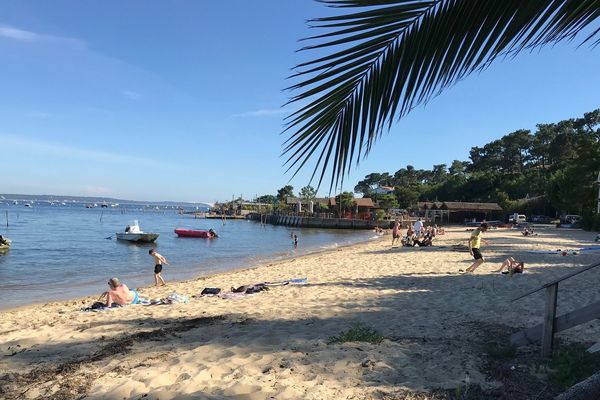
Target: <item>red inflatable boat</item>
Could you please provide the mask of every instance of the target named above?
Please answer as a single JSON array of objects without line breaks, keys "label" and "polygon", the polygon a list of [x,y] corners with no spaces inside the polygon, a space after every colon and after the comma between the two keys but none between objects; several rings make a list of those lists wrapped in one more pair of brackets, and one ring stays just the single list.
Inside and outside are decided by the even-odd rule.
[{"label": "red inflatable boat", "polygon": [[212,238],[213,236],[210,231],[202,230],[195,230],[180,228],[176,228],[174,231],[178,236],[183,237],[209,238]]}]

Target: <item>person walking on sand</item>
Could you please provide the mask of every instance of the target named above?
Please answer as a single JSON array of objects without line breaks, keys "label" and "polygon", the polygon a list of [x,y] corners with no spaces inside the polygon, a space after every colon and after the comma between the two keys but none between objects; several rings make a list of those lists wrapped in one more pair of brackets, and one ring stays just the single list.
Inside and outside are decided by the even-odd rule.
[{"label": "person walking on sand", "polygon": [[464,272],[471,273],[486,261],[482,254],[480,250],[480,246],[482,241],[485,245],[490,244],[482,238],[482,234],[488,230],[488,224],[484,222],[477,228],[473,231],[469,240],[468,245],[470,253],[474,258],[475,262]]},{"label": "person walking on sand", "polygon": [[163,264],[165,265],[169,265],[169,264],[165,258],[160,254],[153,249],[152,248],[149,252],[150,255],[154,257],[155,263],[154,274],[155,282],[155,286],[159,286],[159,281],[162,282],[162,285],[166,285],[166,284],[165,280],[161,277],[161,272],[163,268]]},{"label": "person walking on sand", "polygon": [[400,238],[400,230],[401,228],[400,223],[398,219],[396,219],[393,227],[392,234],[392,248],[393,248],[395,243],[399,242]]}]

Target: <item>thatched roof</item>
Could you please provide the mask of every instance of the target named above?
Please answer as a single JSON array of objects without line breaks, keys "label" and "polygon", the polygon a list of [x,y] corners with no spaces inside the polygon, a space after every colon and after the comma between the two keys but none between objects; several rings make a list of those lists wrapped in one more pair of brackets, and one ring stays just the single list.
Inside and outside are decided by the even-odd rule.
[{"label": "thatched roof", "polygon": [[503,209],[496,203],[485,203],[463,202],[418,202],[418,205],[421,210],[435,210],[462,211],[475,211],[480,212],[503,211]]},{"label": "thatched roof", "polygon": [[453,211],[477,211],[481,212],[500,211],[504,210],[496,203],[482,203],[460,202],[444,202],[441,208],[446,210]]},{"label": "thatched roof", "polygon": [[443,204],[442,202],[418,202],[418,207],[421,209],[440,209]]},{"label": "thatched roof", "polygon": [[372,199],[370,198],[355,198],[354,201],[355,204],[360,207],[374,207],[374,204]]}]

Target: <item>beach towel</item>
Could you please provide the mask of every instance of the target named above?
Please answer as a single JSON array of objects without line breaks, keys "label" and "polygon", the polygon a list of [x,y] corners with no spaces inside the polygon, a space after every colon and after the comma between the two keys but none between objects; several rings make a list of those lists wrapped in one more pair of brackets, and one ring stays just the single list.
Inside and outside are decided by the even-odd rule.
[{"label": "beach towel", "polygon": [[265,283],[257,283],[259,284],[249,285],[243,285],[237,288],[233,287],[231,288],[231,292],[238,293],[242,293],[251,294],[269,290]]},{"label": "beach towel", "polygon": [[244,292],[228,292],[224,293],[221,293],[217,296],[223,299],[241,299],[246,297],[250,295],[251,294],[247,294]]},{"label": "beach towel", "polygon": [[307,284],[308,282],[308,278],[304,277],[306,278],[298,278],[281,281],[271,282],[264,282],[264,285],[269,286],[283,286],[291,284]]},{"label": "beach towel", "polygon": [[161,299],[161,304],[167,304],[182,303],[184,304],[189,302],[189,300],[187,296],[176,294],[178,293],[173,293],[171,294],[165,298]]}]

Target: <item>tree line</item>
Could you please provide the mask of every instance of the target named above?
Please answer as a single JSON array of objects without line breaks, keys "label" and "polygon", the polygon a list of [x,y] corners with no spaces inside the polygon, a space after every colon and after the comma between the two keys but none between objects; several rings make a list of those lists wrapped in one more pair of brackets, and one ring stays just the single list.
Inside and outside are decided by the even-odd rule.
[{"label": "tree line", "polygon": [[[389,206],[412,209],[418,201],[447,201],[496,202],[508,212],[519,212],[552,216],[571,213],[584,215],[589,224],[597,225],[595,214],[598,190],[596,182],[600,168],[600,108],[581,117],[548,124],[538,124],[534,132],[522,129],[510,133],[481,147],[471,147],[469,161],[454,160],[450,166],[443,164],[434,165],[431,170],[416,169],[410,164],[392,174],[386,172],[369,174],[355,186],[354,191],[366,197],[372,197]],[[377,194],[376,189],[382,186],[393,187],[393,193]]]}]

